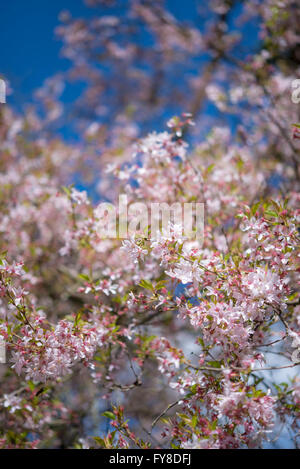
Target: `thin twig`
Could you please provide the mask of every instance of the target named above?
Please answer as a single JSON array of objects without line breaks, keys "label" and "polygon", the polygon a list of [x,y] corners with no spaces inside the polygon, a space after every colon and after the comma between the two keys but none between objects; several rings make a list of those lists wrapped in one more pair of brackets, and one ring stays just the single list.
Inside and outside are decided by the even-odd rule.
[{"label": "thin twig", "polygon": [[151,435],[153,429],[157,423],[160,419],[161,418],[172,408],[176,406],[179,402],[183,400],[184,399],[179,399],[175,401],[167,406],[165,410],[161,412],[161,414],[157,417],[155,419],[152,423],[151,426],[151,432],[150,430],[149,435]]}]

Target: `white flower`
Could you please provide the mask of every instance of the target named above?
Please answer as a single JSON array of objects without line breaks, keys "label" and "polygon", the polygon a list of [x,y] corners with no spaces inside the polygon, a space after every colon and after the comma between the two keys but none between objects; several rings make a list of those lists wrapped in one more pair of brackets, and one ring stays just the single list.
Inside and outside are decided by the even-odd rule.
[{"label": "white flower", "polygon": [[13,413],[17,410],[21,409],[20,402],[21,404],[22,399],[14,395],[10,394],[11,395],[4,394],[4,407],[6,408],[10,407],[9,411],[12,413]]},{"label": "white flower", "polygon": [[71,193],[71,200],[79,205],[84,204],[89,204],[89,202],[86,191],[82,191],[82,192],[79,191],[74,188],[72,188]]}]

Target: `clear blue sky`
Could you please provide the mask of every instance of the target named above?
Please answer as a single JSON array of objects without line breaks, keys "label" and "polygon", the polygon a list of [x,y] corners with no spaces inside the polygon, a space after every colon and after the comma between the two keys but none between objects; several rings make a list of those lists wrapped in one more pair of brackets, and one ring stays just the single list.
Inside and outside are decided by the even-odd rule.
[{"label": "clear blue sky", "polygon": [[[69,10],[73,17],[86,17],[95,15],[96,11],[92,8],[87,8],[83,0],[0,0],[0,16],[1,20],[0,35],[1,50],[0,55],[0,74],[8,79],[13,89],[13,94],[7,100],[18,106],[28,101],[36,88],[40,87],[45,79],[68,68],[69,61],[59,56],[62,44],[55,35],[55,27],[59,24],[58,15],[63,10]],[[173,0],[169,2],[172,10],[175,14],[186,19],[191,18],[195,13],[195,2],[191,0],[184,2],[180,0]]]},{"label": "clear blue sky", "polygon": [[[89,8],[85,5],[84,0],[0,0],[0,16],[1,20],[0,33],[0,78],[3,74],[14,92],[7,97],[7,103],[14,106],[17,110],[21,110],[33,100],[33,92],[42,86],[45,79],[64,71],[71,65],[69,61],[61,56],[62,43],[55,34],[55,29],[60,23],[58,17],[61,10],[69,10],[74,18],[82,17],[86,18],[108,12],[105,8]],[[178,19],[197,21],[196,10],[196,5],[200,6],[206,12],[208,0],[166,0],[167,7]],[[247,50],[257,44],[257,25],[244,26],[244,44]],[[67,87],[61,99],[65,104],[74,102],[80,93],[83,85],[78,83]],[[62,132],[64,138],[76,138],[76,133],[72,132],[71,127],[66,123]],[[218,115],[217,111],[211,103],[204,111],[209,115]],[[236,12],[232,16],[231,23],[232,28]],[[163,123],[159,122],[159,127]]]},{"label": "clear blue sky", "polygon": [[0,16],[1,20],[0,35],[1,50],[0,55],[0,71],[10,83],[14,94],[7,100],[19,105],[25,102],[30,98],[32,91],[41,86],[44,80],[58,72],[68,68],[69,62],[60,56],[61,43],[55,36],[54,29],[59,23],[58,16],[60,11],[64,9],[70,10],[74,16],[86,16],[94,11],[87,9],[81,0],[12,0],[8,1],[0,0]]}]

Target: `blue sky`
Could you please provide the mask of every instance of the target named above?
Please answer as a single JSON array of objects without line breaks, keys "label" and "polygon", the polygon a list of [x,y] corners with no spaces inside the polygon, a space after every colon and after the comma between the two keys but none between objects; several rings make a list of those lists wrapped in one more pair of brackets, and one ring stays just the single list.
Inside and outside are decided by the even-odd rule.
[{"label": "blue sky", "polygon": [[1,54],[0,59],[0,71],[10,83],[14,93],[7,100],[13,104],[20,105],[29,100],[32,93],[36,88],[40,87],[46,78],[68,68],[69,62],[60,56],[61,42],[56,38],[54,30],[59,23],[58,16],[61,10],[68,9],[76,16],[86,16],[92,12],[86,8],[81,0],[54,0],[50,1],[32,0],[13,0],[6,2],[2,1],[0,7],[1,26],[0,33]]},{"label": "blue sky", "polygon": [[[62,43],[55,34],[55,29],[59,24],[59,13],[63,10],[69,10],[73,17],[82,17],[86,18],[101,13],[101,9],[87,8],[83,0],[12,0],[8,1],[0,0],[0,16],[1,20],[0,35],[1,50],[0,55],[0,76],[3,75],[10,83],[13,93],[7,97],[7,103],[15,106],[19,109],[31,100],[34,90],[42,86],[45,79],[69,68],[70,62],[62,57],[60,53],[62,47]],[[201,6],[202,10],[207,11],[207,0],[189,0],[185,1],[179,0],[166,0],[167,8],[181,20],[193,20],[197,25],[197,18],[196,5]],[[249,33],[245,35],[245,45],[247,49],[257,42],[257,37],[250,25]],[[76,95],[72,93],[63,96],[63,101],[72,101]],[[232,18],[231,25],[235,17],[235,13]]]},{"label": "blue sky", "polygon": [[[14,0],[8,1],[0,0],[0,16],[1,20],[0,37],[1,50],[0,57],[0,72],[10,83],[14,93],[7,100],[13,104],[19,106],[30,99],[33,91],[42,85],[46,78],[67,69],[69,65],[69,61],[61,57],[60,52],[62,44],[56,36],[54,31],[59,22],[58,15],[63,10],[69,10],[73,17],[87,17],[95,15],[95,9],[86,7],[83,0]],[[179,0],[171,0],[170,4],[174,13],[184,19],[191,19],[195,14],[195,1],[183,2]]]},{"label": "blue sky", "polygon": [[[14,106],[19,111],[24,110],[28,104],[34,100],[33,95],[34,91],[42,86],[46,79],[65,71],[70,67],[71,62],[61,56],[62,43],[55,33],[55,28],[60,24],[59,13],[64,10],[68,10],[74,18],[86,18],[108,13],[105,8],[88,8],[82,0],[12,0],[8,1],[0,0],[0,16],[1,20],[0,35],[0,77],[3,76],[8,81],[13,92],[7,96],[7,103]],[[207,13],[207,0],[165,0],[167,9],[181,21],[190,21],[201,28],[200,17],[197,13],[196,6],[200,7],[202,12]],[[243,28],[244,38],[243,43],[244,49],[248,52],[258,44],[257,25],[255,21]],[[71,109],[72,105],[81,93],[84,83],[77,82],[67,86],[61,98],[67,108]],[[151,123],[151,129],[160,128],[165,125],[165,121],[175,113],[186,111],[168,108],[162,110],[156,122]],[[77,141],[79,136],[66,119],[62,127],[56,129],[64,139]],[[215,119],[220,114],[212,103],[207,103],[204,109],[205,115]],[[236,28],[234,21],[241,6],[236,6],[230,21],[230,29]],[[236,125],[235,119],[231,118],[230,122],[226,121],[234,129]],[[206,58],[202,55],[198,61],[198,65],[205,62]],[[198,74],[199,70],[197,65],[194,72]]]}]

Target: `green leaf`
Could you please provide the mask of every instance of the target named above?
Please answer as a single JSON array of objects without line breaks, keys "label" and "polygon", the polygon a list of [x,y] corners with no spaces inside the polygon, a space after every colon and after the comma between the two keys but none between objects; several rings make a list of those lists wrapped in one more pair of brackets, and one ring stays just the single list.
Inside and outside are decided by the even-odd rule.
[{"label": "green leaf", "polygon": [[277,213],[274,211],[270,210],[266,210],[265,213],[266,215],[274,217],[277,217]]},{"label": "green leaf", "polygon": [[215,430],[217,426],[218,421],[217,419],[215,420],[211,423],[210,422],[209,426],[211,430]]},{"label": "green leaf", "polygon": [[110,419],[115,420],[116,416],[111,412],[109,411],[105,411],[105,412],[101,414],[103,416]]},{"label": "green leaf", "polygon": [[255,215],[256,212],[261,203],[260,201],[256,203],[251,207],[251,211],[252,215]]},{"label": "green leaf", "polygon": [[213,169],[215,165],[216,164],[213,164],[209,165],[206,169],[207,174],[209,174]]},{"label": "green leaf", "polygon": [[88,275],[84,274],[78,274],[78,277],[83,280],[90,281],[90,277]]},{"label": "green leaf", "polygon": [[153,287],[151,283],[152,282],[147,281],[149,280],[142,279],[139,284],[139,286],[140,286],[147,289],[151,291],[153,291]]},{"label": "green leaf", "polygon": [[207,362],[208,365],[215,368],[221,368],[221,366],[220,362],[216,361],[211,361]]},{"label": "green leaf", "polygon": [[62,186],[63,191],[65,192],[68,197],[70,197],[71,193],[71,192],[70,188],[66,187],[67,186]]},{"label": "green leaf", "polygon": [[102,446],[105,446],[105,443],[103,439],[99,437],[93,437],[94,441]]}]

